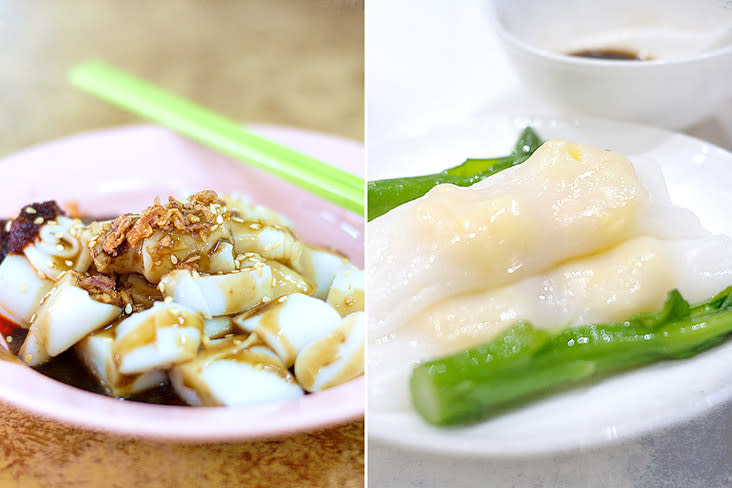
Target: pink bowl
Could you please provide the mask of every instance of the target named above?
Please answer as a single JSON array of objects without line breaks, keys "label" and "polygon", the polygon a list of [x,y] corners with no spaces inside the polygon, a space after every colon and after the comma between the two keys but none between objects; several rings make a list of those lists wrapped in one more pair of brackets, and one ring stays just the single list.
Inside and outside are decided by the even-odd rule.
[{"label": "pink bowl", "polygon": [[[251,195],[253,199],[290,217],[303,240],[337,248],[348,255],[355,264],[363,266],[363,219],[277,179],[187,140],[159,127],[142,125],[99,131],[67,138],[28,149],[0,161],[0,216],[13,215],[23,204],[55,198],[60,204],[74,200],[83,215],[104,216],[143,209],[157,196],[166,199],[168,195],[182,196],[203,189],[213,189],[219,192],[239,191]],[[24,411],[77,427],[144,438],[190,442],[232,441],[274,437],[343,423],[362,417],[364,412],[364,379],[360,377],[346,384],[293,401],[249,407],[215,407],[201,408],[153,405],[117,400],[71,387],[47,377],[23,365],[0,361],[0,401],[9,403]],[[363,175],[363,146],[354,142],[303,130],[269,126],[251,127],[255,132],[354,173]]]}]

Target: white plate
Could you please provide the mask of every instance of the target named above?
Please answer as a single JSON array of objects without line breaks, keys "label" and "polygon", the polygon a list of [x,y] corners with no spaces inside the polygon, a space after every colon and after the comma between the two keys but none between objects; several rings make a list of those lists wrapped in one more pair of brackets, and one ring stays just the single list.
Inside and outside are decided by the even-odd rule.
[{"label": "white plate", "polygon": [[[413,412],[386,412],[369,409],[368,428],[370,438],[421,450],[470,456],[503,457],[552,453],[618,442],[700,415],[712,407],[732,397],[732,340],[688,360],[661,362],[541,400],[470,427],[439,429],[429,426]],[[654,157],[661,165],[673,203],[692,209],[711,232],[732,235],[732,219],[727,214],[732,205],[732,154],[708,143],[684,135],[638,125],[592,119],[561,121],[544,118],[477,118],[460,124],[399,141],[393,141],[369,148],[368,159],[369,179],[435,172],[462,162],[466,157],[497,156],[509,153],[521,129],[527,125],[532,125],[543,139],[559,137],[619,151],[631,157]]]}]

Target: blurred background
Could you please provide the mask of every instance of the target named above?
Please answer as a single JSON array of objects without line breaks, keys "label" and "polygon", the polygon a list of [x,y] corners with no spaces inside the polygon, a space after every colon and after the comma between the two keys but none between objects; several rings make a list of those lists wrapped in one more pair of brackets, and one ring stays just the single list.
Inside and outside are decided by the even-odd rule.
[{"label": "blurred background", "polygon": [[[72,64],[91,58],[100,58],[177,94],[242,122],[287,125],[362,141],[364,120],[363,0],[67,0],[0,0],[0,154],[0,158],[32,145],[84,131],[141,122],[139,118],[69,87],[65,73]],[[121,438],[38,422],[0,403],[0,487],[103,486],[143,486],[166,487],[204,486],[361,487],[364,481],[364,438],[362,421],[284,439],[244,443],[179,445]]]},{"label": "blurred background", "polygon": [[300,127],[360,140],[363,136],[363,0],[160,0],[153,2],[142,0],[0,0],[0,88],[0,157],[37,143],[86,130],[139,122],[138,118],[69,87],[64,75],[70,65],[89,58],[101,58],[160,86],[237,120]]}]

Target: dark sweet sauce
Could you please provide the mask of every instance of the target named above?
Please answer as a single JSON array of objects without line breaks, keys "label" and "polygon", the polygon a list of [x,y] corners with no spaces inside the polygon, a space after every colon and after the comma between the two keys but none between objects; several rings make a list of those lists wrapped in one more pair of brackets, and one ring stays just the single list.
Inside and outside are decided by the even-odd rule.
[{"label": "dark sweet sauce", "polygon": [[647,61],[651,58],[641,56],[636,52],[630,50],[616,49],[587,49],[585,50],[580,50],[568,53],[572,56],[595,59],[610,60],[618,60]]},{"label": "dark sweet sauce", "polygon": [[[53,358],[47,362],[33,369],[49,377],[68,385],[98,394],[106,394],[103,388],[95,378],[78,358],[72,350],[67,351]],[[186,405],[169,384],[166,383],[158,387],[128,398],[129,401],[167,405]]]},{"label": "dark sweet sauce", "polygon": [[0,316],[0,333],[5,339],[11,352],[17,355],[18,352],[27,335],[28,331],[14,322],[1,315]]}]

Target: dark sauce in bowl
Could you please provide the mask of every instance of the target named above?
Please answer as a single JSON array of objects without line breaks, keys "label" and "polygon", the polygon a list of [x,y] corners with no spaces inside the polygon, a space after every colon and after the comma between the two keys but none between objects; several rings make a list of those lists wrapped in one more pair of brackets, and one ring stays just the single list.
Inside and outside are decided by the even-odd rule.
[{"label": "dark sauce in bowl", "polygon": [[[77,357],[74,351],[70,349],[34,369],[44,375],[71,386],[95,393],[108,395],[98,381]],[[164,405],[187,405],[176,393],[167,381],[157,387],[130,397],[124,400]]]},{"label": "dark sauce in bowl", "polygon": [[652,59],[648,57],[642,57],[635,51],[619,49],[609,49],[589,49],[574,51],[569,53],[570,56],[579,57],[602,60],[642,61],[647,61]]}]

